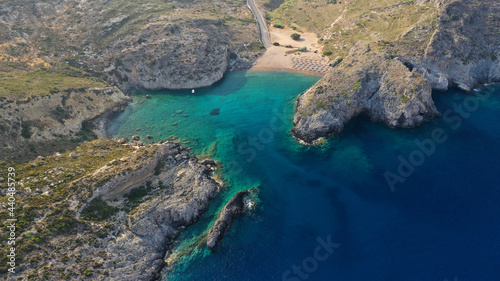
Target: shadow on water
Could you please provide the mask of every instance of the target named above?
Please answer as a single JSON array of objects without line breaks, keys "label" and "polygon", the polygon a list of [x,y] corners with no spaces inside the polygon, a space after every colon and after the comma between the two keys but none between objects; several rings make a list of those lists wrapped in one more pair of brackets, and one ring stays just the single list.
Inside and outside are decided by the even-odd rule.
[{"label": "shadow on water", "polygon": [[171,90],[166,89],[164,90],[136,90],[132,92],[132,96],[144,96],[148,94],[152,96],[155,95],[161,95],[184,96],[188,96],[219,95],[228,95],[236,92],[243,88],[248,79],[246,74],[245,76],[245,71],[235,71],[230,73],[225,73],[222,78],[211,85],[206,87],[198,88],[194,89],[195,93],[191,93],[193,89]]}]

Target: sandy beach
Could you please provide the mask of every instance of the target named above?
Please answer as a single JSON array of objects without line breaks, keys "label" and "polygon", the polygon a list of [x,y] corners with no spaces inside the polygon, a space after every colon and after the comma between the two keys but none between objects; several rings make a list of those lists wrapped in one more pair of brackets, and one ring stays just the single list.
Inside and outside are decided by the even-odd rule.
[{"label": "sandy beach", "polygon": [[[316,34],[311,32],[298,32],[288,27],[281,29],[273,27],[269,27],[269,31],[272,43],[277,42],[281,45],[277,46],[270,46],[265,52],[256,62],[252,69],[279,69],[297,71],[325,75],[332,68],[328,65],[329,59],[323,56],[321,48],[317,42],[318,39]],[[293,40],[290,36],[293,33],[297,33],[301,34],[301,38],[297,40]],[[295,51],[300,47],[307,47],[307,51]],[[289,44],[292,48],[284,47]]]}]

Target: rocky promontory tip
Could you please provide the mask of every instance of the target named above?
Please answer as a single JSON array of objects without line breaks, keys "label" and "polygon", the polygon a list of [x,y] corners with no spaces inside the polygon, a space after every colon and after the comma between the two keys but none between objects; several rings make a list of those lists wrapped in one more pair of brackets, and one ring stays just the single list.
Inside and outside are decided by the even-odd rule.
[{"label": "rocky promontory tip", "polygon": [[[210,200],[219,192],[222,183],[212,177],[218,163],[211,159],[201,160],[190,154],[188,149],[175,142],[166,142],[141,146],[121,144],[113,140],[99,139],[94,141],[82,143],[76,150],[40,157],[25,164],[16,164],[16,168],[29,175],[18,182],[20,186],[30,186],[19,190],[19,202],[25,206],[36,204],[36,209],[48,215],[37,220],[29,220],[23,229],[43,229],[36,247],[21,249],[19,257],[23,259],[32,258],[31,263],[19,265],[19,279],[26,279],[30,276],[42,276],[44,268],[50,267],[55,269],[49,280],[68,280],[66,268],[75,280],[158,280],[165,265],[165,259],[172,247],[174,240],[185,227],[195,222],[206,210]],[[25,218],[31,215],[26,208],[18,211],[20,217]],[[47,252],[58,253],[49,260],[45,258]],[[89,265],[81,263],[82,259],[89,261]],[[57,183],[53,187],[47,183]]]},{"label": "rocky promontory tip", "polygon": [[207,241],[207,247],[212,250],[214,250],[223,238],[226,232],[229,228],[234,220],[245,212],[245,203],[244,198],[251,192],[248,190],[239,192],[233,196],[223,208],[219,215],[217,220],[209,231]]},{"label": "rocky promontory tip", "polygon": [[320,138],[341,133],[346,123],[355,117],[363,113],[368,115],[373,121],[382,122],[391,127],[413,127],[419,125],[427,119],[438,117],[439,113],[434,105],[431,95],[431,87],[423,75],[416,69],[410,70],[403,62],[396,58],[391,58],[389,54],[377,51],[372,51],[369,44],[365,42],[359,42],[351,50],[350,55],[345,58],[343,62],[336,67],[326,76],[311,88],[302,94],[297,100],[296,111],[292,133],[299,139],[307,143],[312,143]]}]

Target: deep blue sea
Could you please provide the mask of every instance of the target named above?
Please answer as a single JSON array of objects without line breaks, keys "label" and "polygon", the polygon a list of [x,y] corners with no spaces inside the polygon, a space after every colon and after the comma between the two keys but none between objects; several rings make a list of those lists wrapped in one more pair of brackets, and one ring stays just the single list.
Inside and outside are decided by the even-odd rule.
[{"label": "deep blue sea", "polygon": [[[292,281],[307,280],[437,280],[500,280],[500,86],[484,87],[474,94],[452,91],[432,94],[436,104],[443,116],[413,129],[390,129],[382,124],[373,123],[363,116],[351,121],[342,135],[331,139],[321,147],[305,147],[296,143],[289,132],[292,122],[294,102],[297,96],[321,77],[288,72],[268,71],[242,71],[227,74],[225,78],[211,87],[190,91],[135,91],[133,104],[114,119],[110,131],[115,137],[152,134],[155,141],[175,135],[196,154],[208,155],[224,163],[224,175],[228,186],[211,204],[204,216],[181,234],[169,259],[173,264],[164,270],[164,280],[288,280]],[[227,200],[238,191],[256,186],[260,189],[257,207],[235,222],[218,248],[211,253],[204,245],[204,235]],[[219,115],[209,115],[214,110],[219,108]]]}]

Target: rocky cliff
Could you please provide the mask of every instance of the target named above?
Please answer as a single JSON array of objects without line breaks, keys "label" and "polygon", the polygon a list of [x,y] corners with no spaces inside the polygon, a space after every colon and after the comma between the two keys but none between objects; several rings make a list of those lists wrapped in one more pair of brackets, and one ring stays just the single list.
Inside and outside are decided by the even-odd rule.
[{"label": "rocky cliff", "polygon": [[348,121],[362,113],[367,114],[373,121],[386,123],[389,127],[413,127],[439,115],[432,101],[431,90],[445,91],[450,87],[456,87],[468,91],[479,84],[499,81],[500,56],[500,3],[495,1],[454,0],[456,1],[418,1],[415,5],[424,5],[429,2],[439,8],[439,22],[419,21],[399,35],[395,41],[359,42],[352,47],[348,55],[327,75],[298,98],[292,132],[295,137],[306,143],[312,143],[323,137],[341,132]]},{"label": "rocky cliff", "polygon": [[206,209],[210,199],[216,195],[221,187],[220,183],[213,179],[217,164],[214,160],[200,160],[190,155],[186,148],[171,142],[146,146],[121,145],[113,141],[101,139],[84,144],[75,151],[45,157],[15,167],[24,174],[18,188],[20,208],[16,215],[24,222],[19,228],[17,277],[22,279],[77,280],[157,280],[164,265],[164,258],[175,238],[184,227],[196,221]]},{"label": "rocky cliff", "polygon": [[306,143],[310,143],[322,137],[342,132],[344,126],[348,121],[362,113],[367,114],[373,121],[382,122],[391,127],[411,127],[421,124],[424,120],[440,116],[432,101],[431,94],[431,88],[424,75],[416,71],[410,71],[399,59],[392,59],[386,54],[371,51],[369,43],[361,42],[352,48],[349,56],[326,76],[315,85],[300,96],[297,102],[297,111],[294,118],[294,127],[292,131],[295,136]]},{"label": "rocky cliff", "polygon": [[10,100],[5,98],[0,100],[0,130],[3,136],[3,143],[0,149],[0,155],[2,159],[8,159],[18,161],[58,151],[72,146],[71,141],[81,140],[94,129],[99,128],[94,125],[93,121],[97,121],[111,112],[123,109],[128,102],[128,98],[116,87],[107,87],[105,88],[90,88],[60,92],[44,96],[39,96],[22,100]]},{"label": "rocky cliff", "polygon": [[138,42],[130,43],[131,37],[113,43],[108,60],[102,64],[108,67],[101,70],[105,73],[110,74],[115,83],[125,85],[126,88],[157,89],[173,89],[196,88],[208,86],[222,78],[229,66],[231,50],[231,35],[228,27],[220,20],[201,19],[197,20],[188,20],[173,24],[158,23],[150,25],[140,31]]},{"label": "rocky cliff", "polygon": [[260,51],[256,25],[250,11],[243,1],[178,1],[168,2],[155,0],[145,1],[129,1],[119,0],[91,2],[70,0],[61,2],[57,1],[35,2],[23,0],[0,2],[0,27],[5,43],[0,49],[0,71],[27,70],[50,68],[53,63],[63,62],[86,71],[124,90],[137,88],[146,89],[175,89],[204,87],[218,81],[228,69],[249,68]]},{"label": "rocky cliff", "polygon": [[416,67],[423,68],[432,86],[437,90],[446,90],[446,84],[452,87],[456,87],[469,91],[479,84],[496,82],[500,81],[500,1],[462,1],[452,1],[444,7],[439,17],[439,25],[432,35],[422,57],[410,58]]}]

